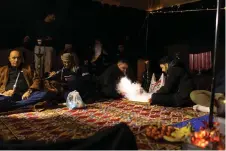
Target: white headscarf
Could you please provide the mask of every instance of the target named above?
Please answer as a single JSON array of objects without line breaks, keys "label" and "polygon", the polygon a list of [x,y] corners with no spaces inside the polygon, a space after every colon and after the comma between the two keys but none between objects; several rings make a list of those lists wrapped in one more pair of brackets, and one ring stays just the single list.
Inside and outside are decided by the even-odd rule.
[{"label": "white headscarf", "polygon": [[61,60],[64,61],[68,61],[72,59],[72,54],[70,53],[63,53],[65,54],[61,55]]}]

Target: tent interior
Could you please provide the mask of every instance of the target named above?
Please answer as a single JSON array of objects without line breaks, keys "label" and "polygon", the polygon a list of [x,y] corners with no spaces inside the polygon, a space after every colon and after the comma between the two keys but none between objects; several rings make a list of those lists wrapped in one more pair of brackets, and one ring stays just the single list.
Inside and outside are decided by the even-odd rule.
[{"label": "tent interior", "polygon": [[[55,56],[52,69],[56,71],[62,68],[61,57],[60,55],[66,44],[71,44],[75,53],[81,62],[85,62],[87,58],[91,57],[86,55],[91,53],[91,48],[95,40],[100,39],[103,43],[104,48],[110,56],[115,55],[119,45],[123,43],[129,56],[128,60],[137,80],[135,81],[143,82],[143,73],[146,71],[145,60],[149,60],[151,73],[155,73],[156,77],[160,78],[162,72],[159,66],[159,60],[166,55],[174,57],[178,53],[181,61],[185,64],[186,71],[189,71],[195,84],[195,89],[200,90],[210,90],[212,81],[214,41],[215,37],[216,5],[216,1],[196,0],[84,0],[80,1],[70,0],[22,0],[18,1],[12,0],[2,0],[0,7],[0,57],[0,67],[8,64],[8,50],[18,47],[22,48],[26,62],[30,64],[34,64],[34,44],[28,44],[23,42],[24,38],[33,26],[36,21],[42,20],[47,11],[54,11],[56,15],[57,37],[54,44]],[[190,123],[196,123],[200,126],[203,120],[208,121],[208,113],[195,111],[192,107],[167,107],[130,101],[125,99],[120,100],[108,99],[110,100],[99,101],[89,104],[83,109],[79,109],[69,110],[65,104],[65,100],[57,105],[50,106],[44,106],[45,109],[41,111],[36,110],[34,105],[28,106],[10,111],[6,112],[1,112],[0,106],[0,149],[35,149],[45,149],[44,145],[46,142],[54,144],[45,148],[50,149],[86,149],[99,149],[102,145],[108,149],[128,149],[116,140],[121,137],[121,131],[114,130],[109,131],[109,137],[105,134],[98,134],[99,139],[102,139],[101,144],[91,137],[91,142],[94,141],[94,146],[87,141],[85,146],[81,145],[73,146],[73,142],[67,143],[72,140],[80,140],[74,144],[79,144],[81,140],[85,140],[98,132],[109,128],[121,123],[125,123],[130,129],[135,139],[137,149],[154,150],[173,150],[182,149],[183,142],[175,143],[164,141],[157,141],[147,137],[145,129],[147,125],[156,124],[163,124],[178,127]],[[218,41],[218,47],[216,55],[216,73],[225,69],[225,2],[220,0],[222,9],[220,11],[218,31],[219,36]],[[123,142],[127,140],[118,139]],[[110,143],[111,139],[115,141]],[[131,142],[135,141],[131,138]],[[29,146],[29,141],[32,142]]]}]

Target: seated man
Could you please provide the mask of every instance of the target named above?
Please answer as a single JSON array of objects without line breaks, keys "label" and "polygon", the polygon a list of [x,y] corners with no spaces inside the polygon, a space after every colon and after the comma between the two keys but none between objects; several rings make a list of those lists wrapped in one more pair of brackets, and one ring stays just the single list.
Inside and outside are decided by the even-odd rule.
[{"label": "seated man", "polygon": [[19,49],[14,49],[10,51],[9,56],[9,64],[0,68],[0,74],[1,72],[0,79],[0,111],[6,111],[17,108],[22,107],[29,105],[35,104],[41,100],[43,99],[47,99],[47,93],[38,91],[40,88],[40,79],[35,72],[31,69],[30,65],[25,65],[23,62],[23,58],[22,53]]},{"label": "seated man", "polygon": [[186,105],[190,105],[191,102],[189,97],[190,93],[193,89],[193,83],[191,78],[184,68],[178,65],[178,61],[172,59],[167,56],[160,60],[160,67],[163,69],[161,70],[167,74],[167,75],[164,86],[163,86],[157,91],[158,92],[153,94],[151,100],[152,100],[151,104],[155,104],[159,105],[177,107],[181,107]]},{"label": "seated man", "polygon": [[91,77],[88,71],[88,69],[81,67],[77,64],[74,56],[73,53],[70,52],[70,50],[66,50],[62,53],[61,57],[63,68],[60,70],[56,72],[55,71],[51,72],[50,73],[48,78],[46,78],[47,80],[52,81],[57,81],[58,85],[61,85],[57,88],[58,90],[58,95],[62,96],[65,100],[67,97],[67,96],[70,92],[75,90],[78,91],[82,99],[88,99],[90,92],[91,88],[92,90],[91,83]]},{"label": "seated man", "polygon": [[118,63],[111,66],[107,69],[105,71],[99,78],[98,82],[100,91],[104,96],[105,97],[116,98],[120,98],[121,96],[122,95],[118,93],[117,89],[117,85],[122,77],[126,76],[133,81],[134,79],[132,72],[128,67],[128,62],[125,60],[121,59],[117,62]]},{"label": "seated man", "polygon": [[[225,116],[225,103],[223,102],[225,99],[225,70],[221,70],[216,76],[215,87],[215,98],[214,96],[215,101],[214,111],[216,114],[217,112],[219,116]],[[191,92],[190,97],[192,101],[196,104],[198,104],[194,106],[194,109],[204,112],[209,112],[209,109],[211,97],[211,92],[206,90],[195,90]]]}]

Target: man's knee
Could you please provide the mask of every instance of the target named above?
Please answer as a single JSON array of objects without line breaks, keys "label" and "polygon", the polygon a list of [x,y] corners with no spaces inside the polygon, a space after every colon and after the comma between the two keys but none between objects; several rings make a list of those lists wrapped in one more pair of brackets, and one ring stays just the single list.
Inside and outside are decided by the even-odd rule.
[{"label": "man's knee", "polygon": [[0,96],[0,111],[2,107],[3,109],[4,107],[9,105],[10,103],[10,99],[11,97],[4,96]]},{"label": "man's knee", "polygon": [[0,101],[5,101],[10,99],[10,97],[6,96],[0,96]]},{"label": "man's knee", "polygon": [[197,96],[197,95],[199,92],[199,90],[195,90],[191,92],[190,95],[191,100],[195,100]]},{"label": "man's knee", "polygon": [[207,94],[209,93],[204,90],[195,90],[191,92],[190,95],[191,100],[196,100],[197,98],[200,94],[207,95],[209,95]]},{"label": "man's knee", "polygon": [[54,94],[48,92],[42,91],[37,91],[33,93],[32,93],[30,97],[26,100],[22,100],[15,103],[17,104],[14,106],[19,106],[17,107],[22,106],[31,105],[37,103],[41,101],[45,101],[53,98]]},{"label": "man's knee", "polygon": [[151,100],[154,102],[157,102],[158,103],[162,101],[163,99],[162,94],[156,93],[155,92],[152,96]]},{"label": "man's knee", "polygon": [[30,99],[35,100],[33,99],[37,100],[52,99],[56,96],[56,94],[52,92],[41,91],[37,91],[33,93],[32,93],[30,97]]}]

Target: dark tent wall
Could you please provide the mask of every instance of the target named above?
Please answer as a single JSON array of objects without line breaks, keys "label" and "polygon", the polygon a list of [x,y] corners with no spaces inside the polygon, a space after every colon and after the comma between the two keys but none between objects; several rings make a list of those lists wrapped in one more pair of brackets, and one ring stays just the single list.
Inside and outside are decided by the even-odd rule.
[{"label": "dark tent wall", "polygon": [[[62,49],[63,43],[73,43],[78,53],[82,54],[91,44],[93,39],[97,37],[102,39],[107,50],[113,53],[116,49],[116,44],[125,40],[125,36],[129,36],[129,51],[134,60],[140,57],[148,55],[151,60],[156,71],[159,71],[158,61],[160,57],[166,54],[181,51],[183,55],[191,53],[213,50],[215,22],[215,11],[209,11],[167,14],[155,14],[149,16],[149,29],[148,52],[147,54],[145,50],[145,45],[146,25],[141,28],[146,16],[146,12],[137,10],[132,8],[127,8],[107,5],[103,5],[98,2],[93,2],[90,0],[82,0],[80,1],[74,0],[1,0],[0,11],[0,48],[10,48],[22,45],[22,41],[27,29],[38,19],[42,19],[45,12],[49,9],[55,9],[57,16],[56,20],[58,25],[61,29],[60,33],[58,50]],[[181,9],[214,8],[215,1],[204,1],[196,3],[180,6],[180,8],[169,8],[163,10]],[[224,11],[221,11],[221,19],[219,27],[220,39],[220,44],[221,48],[218,52],[218,56],[224,56],[224,52],[225,20]],[[222,66],[224,58],[219,59],[217,64]]]},{"label": "dark tent wall", "polygon": [[21,45],[24,34],[25,36],[26,29],[30,27],[35,20],[40,19],[42,18],[46,9],[55,6],[55,2],[51,0],[45,1],[47,0],[22,0],[18,1],[12,0],[1,0],[0,9],[0,31],[1,35],[0,36],[0,46],[1,48],[10,47]]},{"label": "dark tent wall", "polygon": [[[198,11],[196,12],[175,13],[159,14],[150,14],[149,19],[149,29],[148,50],[148,54],[150,58],[155,64],[156,70],[159,70],[157,63],[158,59],[165,54],[173,55],[177,52],[180,52],[182,58],[188,66],[188,53],[197,53],[209,51],[213,51],[214,45],[215,23],[216,15],[216,11]],[[219,48],[217,52],[217,71],[218,71],[225,67],[224,62],[225,64],[225,9],[220,11],[219,36]],[[216,1],[212,1],[211,3],[206,3],[206,0],[201,2],[195,3],[173,8],[165,9],[161,11],[165,11],[188,10],[195,9],[208,8],[212,8],[216,7]],[[220,6],[223,8],[225,6],[224,3]],[[143,40],[145,43],[145,36]],[[145,34],[145,31],[142,32]]]},{"label": "dark tent wall", "polygon": [[0,11],[1,18],[0,31],[1,32],[0,39],[0,48],[11,47],[21,45],[23,36],[24,36],[27,29],[38,19],[42,19],[42,18],[47,9],[55,9],[57,16],[56,20],[59,26],[61,26],[63,31],[66,32],[58,31],[63,33],[63,42],[72,42],[79,45],[90,43],[91,40],[96,37],[100,37],[106,41],[111,41],[117,39],[121,39],[129,34],[136,34],[142,24],[143,20],[145,16],[145,12],[130,8],[118,8],[114,6],[103,5],[98,2],[93,2],[90,0],[75,1],[73,0],[31,0],[22,0],[18,1],[10,0],[1,0]]}]

